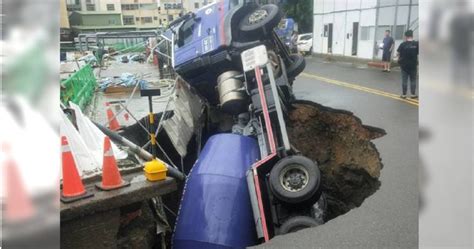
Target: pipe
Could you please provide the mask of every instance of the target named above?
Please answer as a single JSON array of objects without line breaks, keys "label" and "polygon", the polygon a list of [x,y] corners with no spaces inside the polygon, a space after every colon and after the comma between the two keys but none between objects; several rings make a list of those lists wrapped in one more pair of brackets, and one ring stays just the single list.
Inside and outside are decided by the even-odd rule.
[{"label": "pipe", "polygon": [[[153,160],[153,155],[148,152],[124,137],[95,122],[93,122],[100,130],[108,136],[115,142],[119,143],[130,148],[131,151],[141,158],[145,160],[149,161]],[[168,174],[172,177],[178,180],[183,181],[184,181],[186,177],[183,173],[176,169],[167,165],[166,165],[168,170]]]}]

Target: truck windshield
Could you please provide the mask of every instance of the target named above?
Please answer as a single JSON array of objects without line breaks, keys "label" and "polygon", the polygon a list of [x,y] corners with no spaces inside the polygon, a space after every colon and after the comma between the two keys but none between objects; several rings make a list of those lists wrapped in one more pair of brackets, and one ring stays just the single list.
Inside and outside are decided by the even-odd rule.
[{"label": "truck windshield", "polygon": [[177,43],[178,47],[182,47],[183,46],[191,41],[192,41],[193,31],[194,27],[196,22],[194,18],[189,18],[188,20],[184,21],[184,22],[180,27],[178,31],[178,38]]}]

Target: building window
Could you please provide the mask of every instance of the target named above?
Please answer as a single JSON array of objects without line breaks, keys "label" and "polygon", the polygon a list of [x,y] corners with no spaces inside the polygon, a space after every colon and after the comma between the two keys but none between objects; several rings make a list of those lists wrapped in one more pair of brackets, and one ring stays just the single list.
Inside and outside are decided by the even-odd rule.
[{"label": "building window", "polygon": [[79,4],[68,4],[67,7],[67,11],[80,11],[81,9],[81,5]]},{"label": "building window", "polygon": [[364,26],[366,27],[361,27],[360,37],[360,41],[361,40],[365,41],[373,39],[374,31],[375,27],[373,26]]},{"label": "building window", "polygon": [[158,20],[158,17],[154,16],[153,18],[155,21]]},{"label": "building window", "polygon": [[123,25],[133,25],[135,24],[134,20],[134,16],[123,16]]},{"label": "building window", "polygon": [[168,21],[173,21],[173,16],[172,15],[168,15]]},{"label": "building window", "polygon": [[396,40],[403,40],[405,29],[405,25],[398,25],[395,27],[394,38]]},{"label": "building window", "polygon": [[152,17],[141,17],[141,22],[144,23],[152,23]]},{"label": "building window", "polygon": [[122,4],[122,10],[137,10],[138,8],[138,4]]},{"label": "building window", "polygon": [[89,11],[95,11],[95,4],[86,4],[86,10]]},{"label": "building window", "polygon": [[86,0],[86,4],[92,4],[93,3],[92,0]]},{"label": "building window", "polygon": [[115,5],[113,4],[107,4],[106,7],[108,11],[114,11],[115,9]]},{"label": "building window", "polygon": [[391,26],[385,25],[381,25],[377,27],[376,34],[375,38],[378,40],[382,40],[385,36],[385,31],[387,30],[391,30]]},{"label": "building window", "polygon": [[140,18],[138,17],[136,17],[136,21],[140,21]]},{"label": "building window", "polygon": [[197,9],[199,8],[199,3],[197,2],[194,3],[194,8]]}]

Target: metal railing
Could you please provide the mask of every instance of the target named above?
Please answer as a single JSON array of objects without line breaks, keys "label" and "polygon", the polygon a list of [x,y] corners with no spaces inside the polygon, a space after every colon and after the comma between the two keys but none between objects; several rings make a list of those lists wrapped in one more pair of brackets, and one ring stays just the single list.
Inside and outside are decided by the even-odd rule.
[{"label": "metal railing", "polygon": [[61,82],[61,86],[60,97],[61,101],[64,105],[68,106],[68,102],[70,101],[78,105],[82,110],[89,103],[93,96],[96,85],[96,79],[93,72],[91,65],[86,65],[76,72],[67,79]]}]

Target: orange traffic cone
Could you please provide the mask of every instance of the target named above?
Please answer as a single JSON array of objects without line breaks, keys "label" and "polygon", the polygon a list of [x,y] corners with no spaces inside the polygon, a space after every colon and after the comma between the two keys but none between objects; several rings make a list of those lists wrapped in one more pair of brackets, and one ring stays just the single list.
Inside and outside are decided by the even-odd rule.
[{"label": "orange traffic cone", "polygon": [[62,170],[63,180],[61,197],[61,201],[66,203],[93,196],[93,193],[88,192],[85,188],[83,184],[77,169],[75,161],[69,145],[66,136],[62,136],[61,139],[62,161]]},{"label": "orange traffic cone", "polygon": [[[4,216],[5,222],[12,223],[16,223],[20,222],[25,221],[33,217],[35,213],[33,206],[32,201],[25,188],[17,167],[16,163],[11,159],[7,159],[5,163],[6,177],[7,184],[6,185],[6,190],[5,211]],[[10,152],[7,145],[3,146],[6,153]]]},{"label": "orange traffic cone", "polygon": [[128,186],[130,183],[123,180],[120,174],[112,149],[110,139],[108,136],[105,136],[104,141],[104,152],[102,172],[102,182],[95,185],[102,190],[111,190],[123,187]]},{"label": "orange traffic cone", "polygon": [[109,127],[110,130],[115,131],[120,129],[120,126],[116,118],[115,116],[114,118],[114,113],[110,107],[110,105],[108,102],[105,104],[107,108],[106,113],[108,121]]}]

